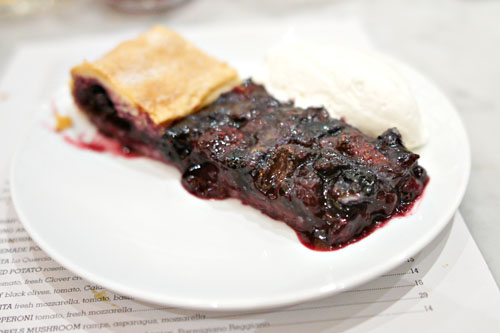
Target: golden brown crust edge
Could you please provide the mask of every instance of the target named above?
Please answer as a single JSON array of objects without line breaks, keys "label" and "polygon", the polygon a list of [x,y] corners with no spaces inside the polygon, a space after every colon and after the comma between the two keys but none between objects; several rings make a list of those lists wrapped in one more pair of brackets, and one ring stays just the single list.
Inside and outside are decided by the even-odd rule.
[{"label": "golden brown crust edge", "polygon": [[238,83],[238,74],[232,67],[207,55],[176,33],[161,26],[156,26],[135,39],[121,43],[113,50],[94,62],[84,62],[71,70],[73,82],[77,77],[92,78],[97,80],[105,87],[111,90],[130,105],[147,113],[155,124],[164,124],[176,119],[184,117],[211,102],[222,92],[231,88]]}]

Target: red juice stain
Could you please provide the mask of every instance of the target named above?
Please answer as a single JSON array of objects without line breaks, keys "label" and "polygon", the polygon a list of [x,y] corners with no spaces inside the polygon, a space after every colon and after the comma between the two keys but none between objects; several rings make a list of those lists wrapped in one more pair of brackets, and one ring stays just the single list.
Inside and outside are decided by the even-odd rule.
[{"label": "red juice stain", "polygon": [[133,152],[127,147],[123,146],[119,143],[100,134],[96,134],[90,141],[85,141],[81,135],[76,139],[72,138],[68,136],[63,136],[64,141],[78,148],[86,150],[90,150],[95,152],[104,153],[110,153],[117,156],[128,158],[132,158],[141,157],[141,155]]}]

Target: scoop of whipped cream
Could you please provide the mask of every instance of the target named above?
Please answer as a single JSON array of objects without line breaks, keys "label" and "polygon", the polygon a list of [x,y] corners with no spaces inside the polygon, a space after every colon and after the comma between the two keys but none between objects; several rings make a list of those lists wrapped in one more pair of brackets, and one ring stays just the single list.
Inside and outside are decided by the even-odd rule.
[{"label": "scoop of whipped cream", "polygon": [[398,71],[376,55],[337,45],[322,45],[304,41],[295,40],[283,42],[272,48],[266,56],[267,75],[265,79],[268,89],[279,98],[292,98],[298,106],[323,106],[336,118],[344,117],[348,123],[358,128],[366,134],[375,137],[381,134],[388,128],[396,127],[402,135],[403,143],[409,148],[415,148],[424,144],[427,138],[422,117],[416,101],[408,84]]}]

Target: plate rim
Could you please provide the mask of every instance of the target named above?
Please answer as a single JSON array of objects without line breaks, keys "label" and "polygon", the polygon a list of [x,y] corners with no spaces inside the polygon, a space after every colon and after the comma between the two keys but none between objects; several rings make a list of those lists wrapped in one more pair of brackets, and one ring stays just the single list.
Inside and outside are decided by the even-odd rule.
[{"label": "plate rim", "polygon": [[441,222],[433,224],[432,228],[427,229],[417,241],[411,243],[402,254],[390,257],[387,261],[382,262],[354,277],[346,283],[342,283],[342,287],[335,286],[325,287],[324,291],[311,295],[310,292],[294,293],[295,297],[274,297],[269,301],[243,301],[219,303],[202,300],[171,299],[163,294],[158,295],[144,294],[133,288],[131,289],[119,283],[85,270],[75,263],[69,261],[42,238],[36,231],[34,225],[24,213],[16,187],[17,171],[17,165],[24,146],[29,137],[29,131],[19,143],[10,164],[9,177],[11,195],[15,210],[21,222],[28,233],[41,249],[54,260],[67,269],[77,275],[116,293],[134,298],[134,299],[156,304],[173,306],[179,308],[209,311],[250,311],[270,309],[293,305],[307,301],[311,301],[327,297],[359,286],[388,271],[393,269],[401,264],[400,257],[411,257],[428,245],[445,227],[452,219],[462,201],[469,182],[471,167],[471,160],[470,141],[463,121],[454,105],[436,84],[414,68],[396,59],[397,64],[404,67],[412,72],[441,97],[443,102],[447,104],[455,117],[465,145],[463,149],[463,182],[454,197],[453,204],[448,206]]}]

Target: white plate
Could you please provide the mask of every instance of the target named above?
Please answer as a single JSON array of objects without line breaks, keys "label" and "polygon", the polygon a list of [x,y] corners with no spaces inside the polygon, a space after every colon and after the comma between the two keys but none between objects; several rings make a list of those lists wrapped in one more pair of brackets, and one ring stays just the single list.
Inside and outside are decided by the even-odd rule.
[{"label": "white plate", "polygon": [[[459,205],[467,184],[470,166],[469,145],[464,128],[454,108],[434,85],[406,66],[399,65],[403,75],[408,79],[427,118],[430,132],[430,142],[419,151],[422,165],[427,169],[431,179],[423,198],[409,216],[394,219],[368,237],[339,251],[329,252],[315,252],[304,247],[290,228],[235,200],[211,201],[198,199],[186,192],[180,185],[180,174],[174,168],[146,159],[128,159],[77,149],[46,128],[51,114],[41,114],[42,120],[35,123],[14,158],[11,173],[11,187],[15,207],[26,229],[43,250],[66,268],[83,277],[118,293],[146,301],[181,307],[214,310],[246,310],[283,306],[334,294],[368,281],[393,268],[428,244],[445,226]],[[278,39],[278,35],[260,29],[262,38],[255,38],[256,29],[208,31],[189,34],[190,39],[213,54],[228,60],[245,74],[255,70],[264,50]],[[74,108],[66,90],[55,99],[59,107],[69,112]]]}]

